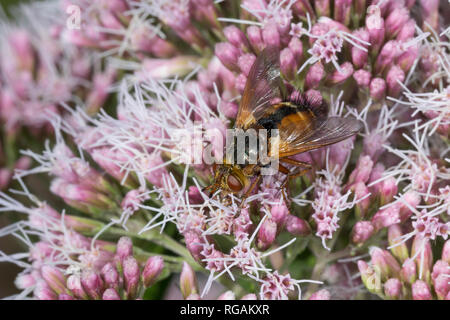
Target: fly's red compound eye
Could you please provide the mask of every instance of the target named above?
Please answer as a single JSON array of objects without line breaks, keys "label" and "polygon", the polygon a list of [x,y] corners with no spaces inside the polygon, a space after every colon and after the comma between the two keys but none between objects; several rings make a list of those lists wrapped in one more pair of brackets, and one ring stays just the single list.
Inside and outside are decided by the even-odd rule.
[{"label": "fly's red compound eye", "polygon": [[236,192],[238,192],[242,190],[243,186],[239,180],[234,176],[230,174],[227,179],[227,184],[231,191]]}]

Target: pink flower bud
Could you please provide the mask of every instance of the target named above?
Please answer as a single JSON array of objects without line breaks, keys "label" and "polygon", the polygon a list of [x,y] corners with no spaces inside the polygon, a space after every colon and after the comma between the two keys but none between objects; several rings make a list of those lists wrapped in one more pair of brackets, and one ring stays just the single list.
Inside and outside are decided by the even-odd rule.
[{"label": "pink flower bud", "polygon": [[[431,273],[433,261],[433,257],[431,245],[429,240],[424,239],[417,235],[413,241],[411,252],[411,256],[415,256],[417,253],[416,261],[418,269],[420,279],[426,279],[428,282],[431,278]],[[420,253],[417,252],[420,251]]]},{"label": "pink flower bud", "polygon": [[271,218],[267,218],[263,223],[259,230],[258,235],[258,247],[262,250],[266,250],[272,244],[276,237],[277,231],[277,225],[275,221],[274,222]]},{"label": "pink flower bud", "polygon": [[121,300],[121,299],[118,293],[115,289],[111,288],[109,288],[105,290],[102,296],[102,300]]},{"label": "pink flower bud", "polygon": [[292,52],[289,48],[284,48],[280,53],[280,66],[282,74],[289,80],[293,80],[295,78],[297,71],[297,66],[294,54]]},{"label": "pink flower bud", "polygon": [[380,272],[377,272],[364,261],[360,259],[357,263],[359,271],[360,271],[361,275],[361,279],[366,288],[370,291],[368,292],[377,293],[377,294],[381,293],[381,285]]},{"label": "pink flower bud", "polygon": [[432,299],[432,295],[429,287],[427,283],[421,280],[416,280],[412,285],[412,294],[413,300],[430,300]]},{"label": "pink flower bud", "polygon": [[394,196],[396,195],[398,190],[397,183],[396,179],[392,177],[385,179],[380,184],[379,190],[381,198],[381,204],[383,205],[388,203],[392,201]]},{"label": "pink flower bud", "polygon": [[404,234],[402,234],[401,227],[397,224],[390,226],[388,230],[388,237],[389,245],[392,246],[396,245],[396,246],[390,249],[392,254],[401,262],[403,263],[405,260],[409,258],[409,254],[408,249],[405,243],[401,243],[402,239],[398,239]]},{"label": "pink flower bud", "polygon": [[123,267],[124,285],[127,299],[133,299],[137,296],[137,291],[140,278],[140,271],[138,263],[136,259],[131,256],[129,256],[124,259],[123,263]]},{"label": "pink flower bud", "polygon": [[450,264],[445,261],[441,260],[437,260],[439,261],[436,261],[433,267],[433,271],[431,275],[431,276],[433,280],[436,279],[439,275],[444,274],[450,273],[449,265]]},{"label": "pink flower bud", "polygon": [[248,76],[249,73],[251,68],[253,65],[256,59],[255,55],[250,53],[246,54],[244,54],[239,57],[238,61],[238,65],[240,69],[245,76]]},{"label": "pink flower bud", "polygon": [[334,3],[334,18],[335,20],[340,22],[343,24],[348,26],[350,22],[350,16],[352,4],[352,0],[335,0]]},{"label": "pink flower bud", "polygon": [[399,67],[406,73],[408,72],[416,60],[419,54],[419,47],[417,46],[413,46],[409,48],[408,48],[406,52],[402,53],[397,59],[396,62]]},{"label": "pink flower bud", "polygon": [[444,300],[447,295],[449,291],[450,287],[449,282],[449,276],[450,274],[440,274],[433,282],[434,289],[439,300]]},{"label": "pink flower bud", "polygon": [[376,230],[380,230],[381,228],[388,227],[394,224],[399,223],[401,222],[400,217],[399,210],[399,206],[394,204],[386,208],[380,210],[372,217],[371,221]]},{"label": "pink flower bud", "polygon": [[277,26],[275,23],[268,23],[263,27],[262,32],[262,37],[265,44],[265,46],[272,46],[278,48],[280,48],[280,37]]},{"label": "pink flower bud", "polygon": [[36,286],[34,290],[34,295],[37,299],[42,300],[56,300],[59,298],[58,297],[54,291],[49,287],[45,281],[39,281]]},{"label": "pink flower bud", "polygon": [[[355,46],[353,46],[351,50],[352,59],[353,65],[357,68],[361,68],[365,66],[367,62],[368,58],[368,51],[363,50]],[[357,38],[367,42],[369,42],[370,38],[369,32],[363,29],[359,29],[352,33],[357,37]],[[366,48],[368,46],[362,45]]]},{"label": "pink flower bud", "polygon": [[288,45],[289,50],[290,49],[294,56],[296,62],[299,67],[303,57],[303,45],[300,39],[296,38],[298,37],[293,37],[290,41]]},{"label": "pink flower bud", "polygon": [[370,97],[373,99],[377,101],[383,99],[385,99],[384,98],[386,94],[386,83],[384,79],[380,78],[373,78],[370,83]]},{"label": "pink flower bud", "polygon": [[186,231],[184,235],[187,248],[193,257],[197,262],[201,263],[202,259],[204,258],[201,253],[203,249],[203,245],[204,241],[196,232],[192,231]]},{"label": "pink flower bud", "polygon": [[32,274],[28,273],[24,274],[19,274],[16,278],[14,282],[17,288],[21,289],[21,290],[32,287],[33,286],[36,284],[36,280],[34,276]]},{"label": "pink flower bud", "polygon": [[243,297],[239,300],[257,300],[257,296],[254,294],[249,294],[242,296]]},{"label": "pink flower bud", "polygon": [[324,68],[321,62],[319,61],[318,61],[309,68],[306,75],[305,82],[305,89],[314,89],[318,87],[325,74]]},{"label": "pink flower bud", "polygon": [[325,289],[322,289],[312,294],[308,300],[330,300],[330,298],[331,296],[329,291]]},{"label": "pink flower bud", "polygon": [[353,73],[353,77],[355,80],[357,84],[360,89],[364,89],[369,88],[369,86],[371,78],[371,73],[368,71],[361,69],[359,70],[358,70]]},{"label": "pink flower bud", "polygon": [[101,299],[102,295],[103,287],[103,282],[100,276],[95,272],[91,270],[87,269],[82,272],[81,279],[81,283],[84,290],[90,298],[97,300]]},{"label": "pink flower bud", "polygon": [[366,21],[366,28],[369,33],[370,41],[371,45],[370,49],[373,54],[377,53],[383,42],[385,33],[385,26],[383,18],[381,16],[380,8],[374,5],[368,6],[365,23]]},{"label": "pink flower bud", "polygon": [[440,1],[438,0],[420,0],[421,17],[424,21],[423,30],[427,31],[431,31],[427,25],[427,24],[432,28],[433,28],[435,32],[439,31],[439,5]]},{"label": "pink flower bud", "polygon": [[388,90],[388,95],[392,96],[393,97],[398,97],[402,89],[402,87],[400,83],[403,83],[405,79],[405,73],[399,66],[395,65],[390,68],[390,69],[387,74],[386,79]]},{"label": "pink flower bud", "polygon": [[409,40],[413,38],[414,36],[416,25],[416,23],[414,19],[409,19],[407,23],[404,24],[397,35],[396,40],[399,41],[404,42]]},{"label": "pink flower bud", "polygon": [[401,297],[402,291],[402,285],[400,281],[396,278],[389,278],[384,285],[384,290],[385,296],[389,299],[398,299]]},{"label": "pink flower bud", "polygon": [[401,221],[406,221],[412,214],[410,207],[415,208],[419,205],[421,201],[421,196],[416,192],[411,190],[404,193],[403,197],[404,201],[409,205],[407,205],[402,202],[400,203],[399,208],[399,216]]},{"label": "pink flower bud", "polygon": [[278,225],[281,226],[285,223],[289,213],[289,210],[284,203],[280,205],[278,205],[272,206],[271,211],[272,220]]},{"label": "pink flower bud", "polygon": [[58,294],[65,293],[66,293],[66,280],[62,272],[57,268],[52,266],[46,265],[41,268],[41,273],[43,278],[47,283],[52,290]]},{"label": "pink flower bud", "polygon": [[417,270],[415,261],[411,259],[408,259],[403,263],[402,268],[400,273],[402,281],[411,284],[415,282],[417,278]]},{"label": "pink flower bud", "polygon": [[386,33],[389,37],[394,38],[409,19],[409,10],[403,7],[402,7],[395,9],[391,12],[390,13],[386,19],[385,24]]},{"label": "pink flower bud", "polygon": [[370,251],[372,265],[376,268],[378,268],[380,272],[381,279],[385,281],[391,277],[397,277],[400,273],[401,268],[396,260],[388,251],[375,247]]},{"label": "pink flower bud", "polygon": [[161,273],[164,267],[164,262],[162,258],[158,256],[153,256],[148,259],[145,265],[144,269],[142,273],[143,281],[145,287],[149,287],[154,283]]},{"label": "pink flower bud", "polygon": [[246,31],[247,31],[247,35],[254,52],[258,53],[262,51],[265,47],[264,43],[262,39],[261,30],[259,27],[255,26],[249,26]]},{"label": "pink flower bud", "polygon": [[74,300],[74,298],[68,294],[64,293],[60,294],[59,293],[58,300]]},{"label": "pink flower bud", "polygon": [[185,262],[184,261],[182,271],[180,277],[180,289],[182,294],[185,299],[191,295],[193,294],[197,294],[198,291],[197,286],[197,282],[195,274],[193,270],[189,264]]},{"label": "pink flower bud", "polygon": [[120,280],[120,276],[119,273],[112,263],[108,263],[101,269],[101,274],[106,285],[107,286],[113,288],[118,288]]},{"label": "pink flower bud", "polygon": [[89,299],[89,298],[83,288],[80,277],[79,275],[70,275],[67,280],[67,287],[78,299],[85,300]]},{"label": "pink flower bud", "polygon": [[108,97],[109,91],[108,91],[112,84],[114,80],[115,76],[115,72],[111,70],[100,74],[95,74],[93,82],[93,86],[86,99],[86,112],[89,114],[95,114],[101,107]]},{"label": "pink flower bud", "polygon": [[447,240],[445,243],[443,248],[442,251],[441,259],[446,262],[450,264],[450,240]]},{"label": "pink flower bud", "polygon": [[348,79],[348,78],[352,76],[354,69],[351,63],[349,62],[345,62],[339,66],[341,70],[335,70],[332,74],[328,76],[327,81],[332,84],[336,84],[341,83]]},{"label": "pink flower bud", "polygon": [[306,236],[310,234],[311,233],[311,229],[309,225],[305,220],[293,215],[288,214],[286,221],[286,227],[287,231],[294,235],[299,236]]},{"label": "pink flower bud", "polygon": [[224,28],[223,32],[226,38],[234,47],[239,48],[242,50],[248,50],[249,46],[248,40],[247,39],[245,35],[239,28],[234,25],[231,25]]},{"label": "pink flower bud", "polygon": [[380,73],[390,66],[391,66],[394,61],[394,60],[398,55],[400,53],[399,48],[399,44],[397,41],[391,40],[387,42],[386,42],[382,48],[380,53],[377,57],[377,59],[375,65],[375,71],[376,73]]},{"label": "pink flower bud", "polygon": [[122,263],[125,258],[126,258],[133,255],[133,245],[132,240],[128,237],[122,237],[118,240],[116,248],[116,254],[119,258]]},{"label": "pink flower bud", "polygon": [[241,93],[243,93],[247,80],[247,77],[243,74],[239,74],[237,78],[236,79],[235,85],[236,89],[237,90]]},{"label": "pink flower bud", "polygon": [[239,71],[238,64],[237,66],[238,59],[240,55],[240,51],[236,47],[229,43],[217,43],[215,46],[215,54],[220,60],[224,66],[233,71]]},{"label": "pink flower bud", "polygon": [[372,225],[369,221],[358,221],[353,228],[352,235],[352,241],[357,244],[363,243],[369,239],[372,235],[374,231],[374,227]]},{"label": "pink flower bud", "polygon": [[319,16],[330,16],[330,0],[317,0],[314,2],[316,14]]},{"label": "pink flower bud", "polygon": [[361,155],[358,160],[355,170],[350,174],[349,180],[349,184],[351,184],[361,182],[365,183],[368,181],[374,164],[370,157],[365,155]]},{"label": "pink flower bud", "polygon": [[231,291],[227,291],[225,292],[218,297],[217,300],[235,300],[235,296],[233,292]]},{"label": "pink flower bud", "polygon": [[369,189],[367,187],[363,182],[359,182],[353,185],[352,189],[354,193],[355,200],[358,200],[358,203],[356,205],[356,211],[357,217],[362,218],[360,217],[365,217],[368,210],[371,202]]}]

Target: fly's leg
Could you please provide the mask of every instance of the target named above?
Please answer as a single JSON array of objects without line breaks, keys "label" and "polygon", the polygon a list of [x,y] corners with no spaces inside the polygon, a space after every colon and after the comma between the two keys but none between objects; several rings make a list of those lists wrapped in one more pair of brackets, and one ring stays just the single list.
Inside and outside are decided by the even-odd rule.
[{"label": "fly's leg", "polygon": [[240,209],[242,209],[244,205],[245,201],[249,196],[254,189],[258,186],[261,181],[261,175],[258,175],[254,181],[252,183],[249,188],[245,193],[241,200]]},{"label": "fly's leg", "polygon": [[287,168],[280,164],[279,167],[279,171],[285,174],[286,174],[286,178],[282,185],[283,191],[283,196],[285,197],[285,201],[286,201],[288,190],[289,182],[297,177],[301,176],[311,169],[312,167],[311,165],[305,162],[303,162],[287,158],[279,159],[281,163],[282,162],[293,165],[299,167],[298,169],[291,173]]}]

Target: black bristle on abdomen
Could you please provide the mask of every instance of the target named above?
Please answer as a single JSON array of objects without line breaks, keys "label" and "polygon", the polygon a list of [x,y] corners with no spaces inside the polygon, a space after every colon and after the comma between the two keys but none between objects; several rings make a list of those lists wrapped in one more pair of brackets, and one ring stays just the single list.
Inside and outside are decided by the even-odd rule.
[{"label": "black bristle on abdomen", "polygon": [[322,97],[319,98],[306,95],[307,94],[304,93],[288,97],[283,101],[285,102],[293,104],[299,108],[299,111],[304,111],[308,110],[312,112],[316,118],[326,117],[328,113],[328,106]]}]

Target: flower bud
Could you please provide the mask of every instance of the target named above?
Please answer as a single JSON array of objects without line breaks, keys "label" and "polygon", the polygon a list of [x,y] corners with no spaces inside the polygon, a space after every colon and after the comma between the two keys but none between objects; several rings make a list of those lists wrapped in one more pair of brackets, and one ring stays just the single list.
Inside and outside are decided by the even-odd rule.
[{"label": "flower bud", "polygon": [[380,186],[379,188],[381,200],[381,204],[384,205],[391,202],[392,201],[394,196],[396,195],[398,190],[396,178],[390,177],[380,182]]},{"label": "flower bud", "polygon": [[259,27],[255,26],[249,26],[246,31],[247,31],[247,35],[254,52],[258,53],[262,51],[265,47],[264,43],[262,39],[261,30]]},{"label": "flower bud", "polygon": [[306,236],[310,234],[311,233],[311,229],[309,225],[305,220],[293,215],[289,214],[287,217],[286,222],[286,227],[287,231],[296,236]]},{"label": "flower bud", "polygon": [[399,7],[401,8],[394,9],[388,16],[385,21],[386,36],[387,35],[388,35],[392,38],[394,38],[409,19],[409,10],[403,7]]},{"label": "flower bud", "polygon": [[405,73],[399,66],[395,65],[390,68],[390,69],[387,74],[386,79],[387,86],[388,90],[388,94],[393,97],[398,97],[402,89],[402,87],[400,83],[403,83],[405,79]]},{"label": "flower bud", "polygon": [[106,286],[113,288],[118,288],[120,279],[120,277],[119,273],[112,263],[108,263],[101,269],[101,274],[105,282]]},{"label": "flower bud", "polygon": [[89,299],[89,298],[83,288],[80,277],[79,275],[70,275],[67,280],[67,287],[78,299],[85,300]]},{"label": "flower bud", "polygon": [[348,26],[350,22],[350,16],[352,4],[352,0],[335,0],[334,3],[334,20],[335,20],[342,23],[343,24]]},{"label": "flower bud", "polygon": [[385,281],[391,277],[397,277],[400,273],[401,267],[395,259],[388,251],[375,247],[370,251],[372,265],[380,270],[380,275],[382,280]]},{"label": "flower bud", "polygon": [[215,54],[220,60],[224,66],[233,71],[234,71],[238,72],[239,70],[237,63],[240,55],[240,51],[236,47],[229,43],[217,43],[215,46]]},{"label": "flower bud", "polygon": [[143,281],[145,287],[150,287],[156,280],[161,273],[164,267],[164,262],[162,258],[158,256],[153,256],[148,259],[145,265],[144,269],[142,273]]},{"label": "flower bud", "polygon": [[367,10],[366,20],[365,21],[367,30],[369,33],[370,41],[371,45],[370,49],[373,54],[377,54],[379,49],[383,43],[385,32],[385,26],[383,18],[381,16],[380,8],[375,5],[370,5]]},{"label": "flower bud", "polygon": [[369,221],[359,221],[354,225],[352,233],[352,241],[357,244],[359,244],[363,243],[369,239],[372,235],[374,231],[374,227],[372,225]]},{"label": "flower bud", "polygon": [[314,5],[315,5],[315,9],[317,16],[330,16],[330,0],[315,0]]},{"label": "flower bud", "polygon": [[240,300],[257,300],[257,296],[254,294],[246,294],[248,295],[244,295]]},{"label": "flower bud", "polygon": [[400,281],[396,278],[389,278],[384,285],[384,293],[387,298],[392,300],[394,299],[398,299],[401,297],[402,293],[402,285]]},{"label": "flower bud", "polygon": [[193,270],[189,264],[185,262],[184,261],[182,271],[180,277],[180,289],[182,294],[185,299],[191,295],[193,294],[197,294],[198,293],[196,276]]},{"label": "flower bud", "polygon": [[439,300],[444,300],[448,293],[450,289],[449,281],[450,273],[450,272],[447,274],[441,274],[434,279],[433,282],[434,289]]},{"label": "flower bud", "polygon": [[278,225],[284,225],[284,223],[285,223],[289,213],[289,210],[284,203],[280,205],[278,205],[272,206],[271,211],[271,216],[273,221]]},{"label": "flower bud", "polygon": [[370,88],[370,97],[376,101],[380,100],[385,98],[386,92],[386,83],[384,79],[380,78],[373,78],[370,83],[369,90]]},{"label": "flower bud", "polygon": [[231,25],[224,28],[223,32],[226,38],[234,47],[239,48],[244,51],[248,50],[249,46],[248,40],[247,39],[245,35],[239,28],[234,25]]},{"label": "flower bud", "polygon": [[[367,50],[363,50],[355,46],[353,46],[351,50],[352,59],[353,65],[357,68],[363,68],[366,64],[368,60],[368,52]],[[363,29],[359,29],[354,32],[354,36],[363,41],[369,42],[370,38],[369,32]],[[358,43],[361,45],[359,41]],[[362,46],[366,47],[365,45]]]},{"label": "flower bud", "polygon": [[275,23],[268,23],[263,27],[262,32],[262,37],[266,47],[269,46],[273,47],[280,48],[280,37],[277,26]]},{"label": "flower bud", "polygon": [[39,281],[36,285],[36,286],[34,290],[34,295],[37,299],[42,300],[57,300],[58,297],[53,290],[49,287],[45,281]]},{"label": "flower bud", "polygon": [[292,52],[289,48],[284,48],[280,53],[280,68],[282,73],[288,80],[292,80],[295,78],[297,71],[297,66],[294,54]]},{"label": "flower bud", "polygon": [[68,294],[64,293],[60,294],[59,293],[58,300],[74,300],[74,298]]},{"label": "flower bud", "polygon": [[255,55],[250,53],[246,54],[244,54],[239,57],[238,61],[238,65],[243,74],[247,77],[248,77],[250,70],[254,63],[256,59]]},{"label": "flower bud", "polygon": [[354,69],[351,63],[349,62],[344,62],[344,63],[340,65],[340,70],[335,70],[332,74],[328,76],[327,81],[332,84],[338,84],[343,82],[352,76]]},{"label": "flower bud", "polygon": [[400,238],[402,235],[401,227],[397,224],[390,226],[388,230],[388,236],[389,246],[394,246],[395,244],[395,247],[391,248],[391,252],[399,261],[403,263],[405,260],[409,258],[409,256],[408,249],[406,245]]},{"label": "flower bud", "polygon": [[[399,41],[404,42],[409,40],[413,38],[414,36],[416,25],[416,23],[414,19],[409,19],[407,23],[404,24],[397,35],[396,40]],[[407,71],[406,69],[405,72]]]},{"label": "flower bud", "polygon": [[361,69],[359,70],[358,70],[353,73],[353,77],[355,80],[357,84],[360,89],[364,89],[369,88],[369,86],[371,78],[371,73],[368,71]]},{"label": "flower bud", "polygon": [[228,290],[230,291],[227,291],[220,295],[217,299],[218,300],[237,300],[235,299],[235,295],[232,291]]},{"label": "flower bud", "polygon": [[330,296],[331,296],[329,291],[325,289],[322,289],[312,294],[308,300],[330,300]]},{"label": "flower bud", "polygon": [[425,31],[431,31],[428,26],[435,30],[432,31],[436,32],[439,31],[439,0],[420,0],[421,18],[422,18],[424,22],[423,29]]},{"label": "flower bud", "polygon": [[450,264],[450,240],[447,240],[445,243],[443,248],[442,251],[441,259],[446,262]]},{"label": "flower bud", "polygon": [[46,281],[50,288],[59,295],[59,294],[64,293],[66,293],[66,280],[62,272],[57,268],[52,266],[46,265],[44,265],[41,269],[42,278]]},{"label": "flower bud", "polygon": [[379,294],[381,293],[381,282],[380,273],[368,265],[365,261],[361,260],[359,260],[357,264],[358,264],[358,268],[361,274],[361,278],[363,283],[368,290],[372,293]]},{"label": "flower bud", "polygon": [[413,300],[430,300],[432,299],[432,295],[429,287],[427,283],[426,282],[421,280],[416,280],[412,285],[412,294]]},{"label": "flower bud", "polygon": [[365,183],[369,180],[370,176],[373,166],[373,162],[370,158],[369,156],[360,156],[357,163],[355,170],[350,174],[349,180],[349,184],[351,184],[361,182]]},{"label": "flower bud", "polygon": [[101,299],[102,295],[103,287],[103,282],[100,276],[95,272],[91,270],[87,269],[82,272],[81,279],[81,283],[84,290],[90,298],[97,300]]},{"label": "flower bud", "polygon": [[301,40],[296,37],[293,37],[290,41],[288,45],[288,47],[291,51],[294,56],[296,63],[299,67],[303,57],[303,45],[301,41]]},{"label": "flower bud", "polygon": [[244,91],[247,80],[247,77],[243,74],[242,73],[238,75],[235,82],[235,86],[236,90],[237,90],[241,93],[245,92]]},{"label": "flower bud", "polygon": [[121,299],[118,293],[115,289],[111,288],[109,288],[105,290],[102,296],[102,300],[121,300]]},{"label": "flower bud", "polygon": [[413,241],[411,252],[411,256],[414,257],[417,253],[416,261],[420,279],[425,279],[429,284],[431,279],[431,272],[433,261],[432,249],[431,248],[430,241],[422,238],[417,234]]},{"label": "flower bud", "polygon": [[267,218],[262,224],[262,225],[259,230],[258,235],[258,247],[262,250],[266,250],[272,244],[275,239],[277,232],[277,225],[275,221],[274,222],[271,218]]},{"label": "flower bud", "polygon": [[119,258],[122,263],[125,258],[126,258],[133,255],[133,245],[132,240],[128,237],[122,237],[118,240],[116,248],[116,254]]},{"label": "flower bud", "polygon": [[408,259],[403,263],[402,268],[400,273],[402,281],[411,284],[415,282],[417,278],[417,272],[416,265],[415,261],[411,259]]},{"label": "flower bud", "polygon": [[324,68],[321,62],[319,61],[318,61],[309,68],[306,75],[305,82],[305,89],[314,89],[318,87],[325,74]]},{"label": "flower bud", "polygon": [[129,256],[124,259],[123,263],[123,267],[124,285],[127,299],[134,299],[137,295],[137,291],[140,278],[140,271],[138,263],[136,259],[131,256]]}]

